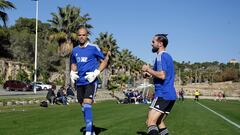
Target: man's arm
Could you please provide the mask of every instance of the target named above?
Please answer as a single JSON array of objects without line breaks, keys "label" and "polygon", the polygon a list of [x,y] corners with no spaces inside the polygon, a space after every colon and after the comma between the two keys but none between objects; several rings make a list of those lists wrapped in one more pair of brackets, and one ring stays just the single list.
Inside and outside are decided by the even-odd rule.
[{"label": "man's arm", "polygon": [[71,71],[77,71],[77,65],[75,64],[71,64]]},{"label": "man's arm", "polygon": [[148,66],[150,65],[143,65],[142,70],[144,72],[146,72],[157,78],[164,80],[166,76],[166,75],[165,71],[155,71]]},{"label": "man's arm", "polygon": [[101,72],[102,71],[105,69],[108,63],[109,57],[111,54],[110,50],[105,57],[104,60],[101,60],[100,63],[98,70]]}]

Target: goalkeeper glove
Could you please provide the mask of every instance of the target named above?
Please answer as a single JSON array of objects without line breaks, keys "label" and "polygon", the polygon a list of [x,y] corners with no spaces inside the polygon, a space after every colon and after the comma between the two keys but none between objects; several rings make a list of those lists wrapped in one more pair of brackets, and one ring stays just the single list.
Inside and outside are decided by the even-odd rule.
[{"label": "goalkeeper glove", "polygon": [[79,78],[78,73],[77,71],[72,71],[71,69],[70,76],[72,83],[76,83],[74,82]]},{"label": "goalkeeper glove", "polygon": [[86,72],[85,80],[86,78],[90,83],[93,82],[100,73],[101,72],[97,69],[95,70],[93,71],[95,72]]}]

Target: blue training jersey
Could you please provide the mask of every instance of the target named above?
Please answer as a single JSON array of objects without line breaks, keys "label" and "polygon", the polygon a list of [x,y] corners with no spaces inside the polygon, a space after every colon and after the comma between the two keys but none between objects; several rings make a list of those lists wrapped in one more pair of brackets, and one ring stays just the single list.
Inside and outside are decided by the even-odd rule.
[{"label": "blue training jersey", "polygon": [[77,69],[79,77],[80,78],[76,80],[76,85],[86,85],[90,83],[88,82],[86,78],[85,80],[86,72],[92,72],[96,69],[98,69],[99,65],[99,61],[102,59],[104,59],[104,56],[100,49],[97,45],[93,44],[87,43],[85,47],[81,48],[79,45],[73,48],[71,58],[71,63],[77,65]]},{"label": "blue training jersey", "polygon": [[174,65],[172,57],[167,53],[165,51],[158,53],[154,65],[153,70],[158,71],[164,71],[166,75],[164,80],[157,78],[155,78],[153,79],[155,87],[155,97],[161,97],[166,100],[176,100],[176,92],[174,86],[174,80],[175,76],[174,69]]}]

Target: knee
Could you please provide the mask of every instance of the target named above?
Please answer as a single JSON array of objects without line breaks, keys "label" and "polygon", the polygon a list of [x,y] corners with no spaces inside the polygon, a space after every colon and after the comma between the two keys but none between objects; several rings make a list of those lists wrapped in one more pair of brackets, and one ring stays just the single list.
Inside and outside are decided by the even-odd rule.
[{"label": "knee", "polygon": [[83,104],[92,104],[92,99],[84,99],[83,102]]},{"label": "knee", "polygon": [[148,118],[146,122],[147,126],[156,125],[157,120],[156,122],[156,120],[152,118]]}]

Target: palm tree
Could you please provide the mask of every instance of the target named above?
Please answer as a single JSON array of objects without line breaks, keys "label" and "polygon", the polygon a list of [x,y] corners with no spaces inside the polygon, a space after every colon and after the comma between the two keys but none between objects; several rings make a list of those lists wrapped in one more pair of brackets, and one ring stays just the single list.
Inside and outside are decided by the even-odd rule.
[{"label": "palm tree", "polygon": [[[113,34],[108,34],[108,32],[102,33],[102,31],[99,35],[98,39],[97,37],[94,43],[98,45],[100,47],[104,54],[105,54],[109,51],[111,51],[111,56],[109,62],[112,65],[114,63],[114,59],[116,55],[118,52],[118,48],[117,43],[113,36]],[[103,71],[102,78],[102,85],[104,88],[107,84],[107,80],[108,80],[110,76],[108,71],[112,71],[112,66],[108,66],[108,68]]]},{"label": "palm tree", "polygon": [[51,25],[55,33],[50,36],[50,40],[54,41],[53,40],[58,42],[59,47],[58,51],[60,55],[61,56],[65,58],[65,67],[66,65],[65,74],[65,86],[69,84],[70,80],[69,74],[70,72],[70,55],[73,47],[76,42],[77,44],[77,35],[76,33],[79,27],[80,26],[84,26],[89,29],[93,27],[87,22],[92,19],[90,17],[89,19],[89,14],[86,14],[82,16],[80,14],[80,8],[69,5],[66,5],[68,6],[61,8],[62,7],[58,7],[58,13],[51,13],[53,19],[48,21],[51,22]]},{"label": "palm tree", "polygon": [[144,63],[145,65],[145,62],[144,62],[135,56],[135,57],[132,58],[129,62],[131,63],[130,74],[130,79],[132,80],[131,84],[132,83],[135,88],[135,81],[139,79],[141,76],[142,78],[141,73],[141,69]]},{"label": "palm tree", "polygon": [[141,68],[144,63],[143,61],[142,61],[138,58],[132,55],[132,52],[127,49],[124,49],[118,53],[116,58],[114,62],[114,66],[117,70],[116,74],[118,74],[118,75],[122,73],[126,74],[128,77],[129,75],[128,80],[128,84],[131,79],[133,85],[135,85],[135,80],[139,79]]},{"label": "palm tree", "polygon": [[0,0],[0,21],[1,19],[4,25],[4,27],[6,27],[6,23],[8,20],[8,16],[6,12],[5,14],[5,9],[15,9],[15,5],[13,3],[6,0]]},{"label": "palm tree", "polygon": [[127,73],[129,71],[130,67],[130,65],[133,63],[129,63],[129,59],[130,60],[132,56],[132,52],[127,49],[122,49],[124,50],[121,50],[118,54],[116,58],[116,62],[117,62],[115,67],[117,67],[118,71],[116,72],[123,72]]}]

